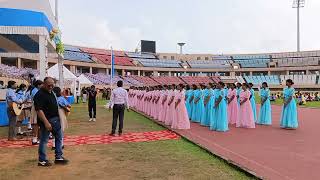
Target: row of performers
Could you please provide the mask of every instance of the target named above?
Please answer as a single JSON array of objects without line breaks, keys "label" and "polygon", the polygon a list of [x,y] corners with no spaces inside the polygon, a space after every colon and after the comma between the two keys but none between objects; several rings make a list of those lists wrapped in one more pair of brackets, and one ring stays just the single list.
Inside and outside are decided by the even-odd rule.
[{"label": "row of performers", "polygon": [[[229,84],[227,89],[222,81],[216,85],[209,83],[208,86],[200,85],[185,86],[181,84],[177,86],[174,85],[138,88],[131,88],[129,91],[129,99],[131,106],[157,120],[171,126],[174,129],[190,129],[190,121],[199,123],[203,126],[208,126],[212,130],[225,132],[229,130],[228,125],[235,123],[236,127],[249,128],[255,128],[255,124],[266,125],[272,125],[272,112],[270,100],[270,91],[266,82],[263,82],[259,92],[261,100],[261,105],[259,115],[257,115],[255,95],[253,88],[253,84],[242,83],[233,84]],[[280,127],[286,129],[294,129],[298,128],[297,109],[296,103],[294,97],[295,91],[293,87],[293,81],[289,79],[286,82],[287,87],[283,91],[284,96],[282,114],[281,113]]]}]

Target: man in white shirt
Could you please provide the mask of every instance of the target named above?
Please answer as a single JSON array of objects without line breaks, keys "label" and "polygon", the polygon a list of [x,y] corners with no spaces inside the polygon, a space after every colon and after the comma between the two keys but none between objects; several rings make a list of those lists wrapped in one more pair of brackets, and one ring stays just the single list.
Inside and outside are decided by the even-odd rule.
[{"label": "man in white shirt", "polygon": [[113,114],[112,131],[110,134],[111,136],[115,136],[116,129],[117,125],[118,117],[119,119],[119,127],[118,132],[120,137],[122,134],[123,125],[124,113],[125,108],[127,108],[129,110],[128,98],[128,94],[126,90],[121,86],[123,86],[123,82],[122,81],[118,81],[117,84],[117,88],[116,88],[112,91],[109,106],[109,111],[112,107],[113,109]]}]

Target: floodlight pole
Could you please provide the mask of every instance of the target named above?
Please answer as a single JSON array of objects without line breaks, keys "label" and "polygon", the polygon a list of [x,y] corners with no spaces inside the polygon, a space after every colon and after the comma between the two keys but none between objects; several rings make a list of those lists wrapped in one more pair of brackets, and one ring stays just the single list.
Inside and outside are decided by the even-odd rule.
[{"label": "floodlight pole", "polygon": [[[64,83],[63,68],[63,57],[60,55],[58,55],[58,62],[59,78],[59,86],[62,90],[64,87]],[[55,0],[55,19],[58,26],[59,22],[59,9],[58,11],[59,5],[59,0]]]},{"label": "floodlight pole", "polygon": [[300,52],[300,8],[303,8],[304,6],[305,0],[294,0],[293,4],[293,8],[297,8],[297,52]]}]

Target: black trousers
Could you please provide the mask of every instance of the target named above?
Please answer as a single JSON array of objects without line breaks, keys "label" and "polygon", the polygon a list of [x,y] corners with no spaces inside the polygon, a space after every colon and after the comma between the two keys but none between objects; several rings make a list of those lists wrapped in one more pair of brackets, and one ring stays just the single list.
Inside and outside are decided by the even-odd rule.
[{"label": "black trousers", "polygon": [[117,123],[119,118],[119,127],[118,132],[121,133],[122,133],[123,127],[124,114],[125,106],[124,104],[115,104],[113,107],[113,114],[112,131],[113,135],[116,131]]},{"label": "black trousers", "polygon": [[88,104],[89,116],[91,118],[96,118],[96,103],[94,102],[92,102]]}]

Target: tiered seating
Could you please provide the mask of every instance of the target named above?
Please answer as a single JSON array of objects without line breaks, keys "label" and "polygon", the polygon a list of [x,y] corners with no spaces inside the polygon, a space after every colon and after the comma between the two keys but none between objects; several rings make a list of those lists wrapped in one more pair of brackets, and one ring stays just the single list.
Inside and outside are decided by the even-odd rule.
[{"label": "tiered seating", "polygon": [[190,85],[195,84],[206,84],[214,82],[210,77],[205,76],[201,77],[203,76],[194,76],[196,77],[188,76],[184,76],[180,77],[185,83]]},{"label": "tiered seating", "polygon": [[82,53],[80,49],[72,46],[65,46],[64,59],[67,60],[78,61],[83,62],[87,62],[92,63],[94,62],[91,58],[89,54],[83,52]]},{"label": "tiered seating", "polygon": [[292,58],[278,59],[273,61],[278,62],[278,66],[281,67],[291,67],[296,66],[294,67],[307,66],[315,66],[319,65],[319,63],[320,57],[307,57],[303,58]]},{"label": "tiered seating", "polygon": [[231,56],[217,55],[213,56],[212,55],[212,60],[232,60]]},{"label": "tiered seating", "polygon": [[147,59],[134,59],[136,60],[142,64],[143,66],[147,67],[151,67],[168,68],[181,68],[181,64],[180,66],[181,61],[173,60],[163,60]]},{"label": "tiered seating", "polygon": [[296,85],[315,85],[317,80],[317,75],[281,75],[280,77],[282,84],[285,84],[285,81],[288,79],[292,79]]},{"label": "tiered seating", "polygon": [[[110,65],[111,63],[111,51],[109,50],[98,49],[90,48],[79,48],[84,52],[90,54],[91,56],[95,58],[100,62],[104,64]],[[132,59],[126,56],[124,52],[125,51],[113,51],[115,60],[115,65],[126,66],[134,66],[133,62],[132,64]]]},{"label": "tiered seating", "polygon": [[[115,65],[128,66],[134,66],[134,64],[133,64],[131,59],[127,57],[114,57],[115,59],[114,58],[115,62]],[[106,55],[90,54],[94,57],[99,61],[104,64],[110,65],[111,63],[111,57],[110,55]]]},{"label": "tiered seating", "polygon": [[[101,73],[95,74],[91,74],[87,73],[85,74],[84,74],[93,84],[98,85],[105,85],[110,84],[111,80],[111,79],[110,75],[102,74]],[[131,83],[129,83],[126,81],[125,81],[118,76],[114,76],[113,80],[113,84],[117,83],[117,81],[121,80],[123,81],[125,85],[129,85]]]},{"label": "tiered seating", "polygon": [[135,58],[146,59],[156,59],[155,55],[151,54],[139,53],[131,52],[127,52],[126,55],[131,58]]},{"label": "tiered seating", "polygon": [[237,82],[241,83],[245,83],[245,81],[243,77],[241,76],[236,76]]},{"label": "tiered seating", "polygon": [[234,62],[239,63],[242,68],[267,68],[270,61],[270,56],[266,55],[236,55],[238,56],[233,56]]},{"label": "tiered seating", "polygon": [[237,81],[236,77],[232,76],[220,76],[221,81],[225,83],[235,83]]},{"label": "tiered seating", "polygon": [[212,79],[215,83],[219,83],[221,80],[222,79],[218,76],[215,76],[211,77]]},{"label": "tiered seating", "polygon": [[34,74],[36,76],[40,75],[38,74],[40,73],[36,70],[28,68],[24,68],[20,69],[14,66],[9,66],[1,64],[0,65],[0,76],[2,77],[15,78],[19,79],[23,78],[27,78],[28,76],[28,74]]},{"label": "tiered seating", "polygon": [[162,85],[171,84],[177,84],[175,85],[181,84],[185,84],[184,81],[183,81],[179,78],[175,76],[165,76],[161,77],[153,77],[151,78],[157,82]]},{"label": "tiered seating", "polygon": [[253,83],[255,85],[259,85],[263,83],[264,82],[266,82],[271,85],[280,85],[280,81],[278,76],[246,76],[244,77],[248,84],[249,83]]},{"label": "tiered seating", "polygon": [[153,86],[160,85],[160,84],[151,78],[149,77],[143,76],[139,76],[138,76],[133,75],[128,77],[131,77],[136,80],[143,84],[145,86]]},{"label": "tiered seating", "polygon": [[213,68],[213,69],[218,68],[231,68],[232,60],[190,60],[192,61],[187,61],[191,68],[200,68],[204,69]]},{"label": "tiered seating", "polygon": [[141,86],[144,84],[142,83],[130,76],[126,76],[121,78],[125,79],[124,80],[131,84],[135,86]]}]

